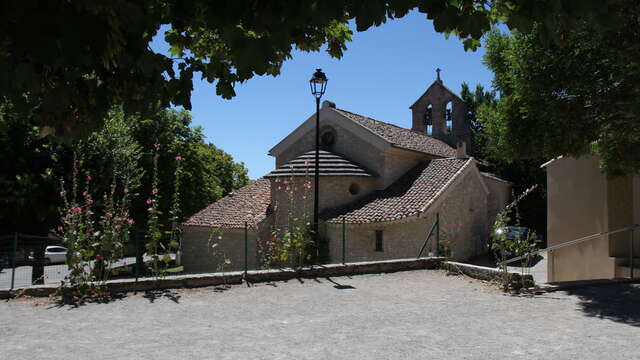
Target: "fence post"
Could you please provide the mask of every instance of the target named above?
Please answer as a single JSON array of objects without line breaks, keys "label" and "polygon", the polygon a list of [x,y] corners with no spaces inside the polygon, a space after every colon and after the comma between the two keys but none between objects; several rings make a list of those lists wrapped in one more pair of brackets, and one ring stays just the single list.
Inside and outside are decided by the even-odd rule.
[{"label": "fence post", "polygon": [[344,216],[343,215],[342,222],[342,264],[345,264],[346,262],[346,220]]},{"label": "fence post", "polygon": [[629,254],[630,260],[630,278],[633,279],[634,275],[634,265],[633,261],[634,261],[633,255],[634,249],[634,229],[631,229],[630,249],[630,256]]},{"label": "fence post", "polygon": [[247,260],[248,262],[248,224],[245,220],[244,227],[244,276],[245,280],[247,279],[248,265]]},{"label": "fence post", "polygon": [[11,264],[12,268],[11,283],[11,290],[13,290],[15,283],[15,279],[16,259],[17,247],[18,239],[19,235],[18,232],[15,232],[13,241],[12,252],[12,259]]},{"label": "fence post", "polygon": [[439,213],[436,213],[436,237],[435,256],[437,257],[439,256],[439,252],[440,234],[440,220]]}]

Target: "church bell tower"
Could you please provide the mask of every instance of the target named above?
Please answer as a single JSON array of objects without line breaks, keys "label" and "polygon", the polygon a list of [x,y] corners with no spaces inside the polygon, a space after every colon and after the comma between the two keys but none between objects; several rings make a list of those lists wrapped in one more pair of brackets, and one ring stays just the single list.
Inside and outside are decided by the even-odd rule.
[{"label": "church bell tower", "polygon": [[474,149],[473,142],[473,134],[469,123],[466,104],[456,93],[445,87],[440,77],[441,69],[436,69],[437,76],[436,80],[432,83],[423,95],[418,98],[410,108],[412,111],[412,130],[418,132],[423,133],[445,142],[456,149],[464,143],[468,152],[472,154]]}]

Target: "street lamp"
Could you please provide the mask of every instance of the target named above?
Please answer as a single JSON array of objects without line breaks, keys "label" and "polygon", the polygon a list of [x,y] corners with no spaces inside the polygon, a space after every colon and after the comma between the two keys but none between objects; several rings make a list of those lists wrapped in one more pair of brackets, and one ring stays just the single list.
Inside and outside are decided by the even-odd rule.
[{"label": "street lamp", "polygon": [[320,138],[319,129],[319,120],[320,100],[325,91],[328,80],[325,74],[319,69],[317,69],[309,81],[312,95],[315,97],[316,103],[316,118],[315,141],[315,158],[314,181],[314,200],[313,223],[313,230],[317,248],[317,257],[319,257],[320,252],[320,248],[318,232],[319,195],[319,136]]}]

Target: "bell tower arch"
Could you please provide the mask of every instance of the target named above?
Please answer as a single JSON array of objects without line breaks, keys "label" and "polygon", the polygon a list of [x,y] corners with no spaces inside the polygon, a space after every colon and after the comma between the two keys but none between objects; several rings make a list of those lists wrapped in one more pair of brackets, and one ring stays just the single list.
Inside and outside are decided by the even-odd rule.
[{"label": "bell tower arch", "polygon": [[454,92],[445,86],[440,77],[441,68],[436,69],[437,78],[429,87],[414,103],[410,108],[412,111],[412,130],[418,132],[423,133],[443,141],[453,147],[458,147],[461,143],[465,143],[466,147],[469,152],[473,151],[473,134],[467,118],[467,107],[465,102]]}]

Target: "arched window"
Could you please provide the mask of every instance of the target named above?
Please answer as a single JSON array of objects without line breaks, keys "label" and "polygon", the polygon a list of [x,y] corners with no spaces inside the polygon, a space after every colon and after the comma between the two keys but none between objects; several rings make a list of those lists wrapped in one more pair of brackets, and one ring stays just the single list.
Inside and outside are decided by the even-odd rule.
[{"label": "arched window", "polygon": [[448,102],[446,105],[445,112],[445,129],[447,133],[451,133],[452,131],[453,126],[452,115],[452,102]]},{"label": "arched window", "polygon": [[336,140],[336,131],[331,127],[327,127],[323,129],[322,129],[320,137],[320,147],[324,149],[328,149],[330,148],[335,144]]},{"label": "arched window", "polygon": [[425,118],[426,132],[429,136],[433,134],[433,105],[429,104],[425,112]]}]

